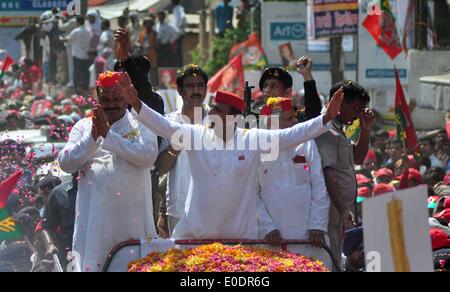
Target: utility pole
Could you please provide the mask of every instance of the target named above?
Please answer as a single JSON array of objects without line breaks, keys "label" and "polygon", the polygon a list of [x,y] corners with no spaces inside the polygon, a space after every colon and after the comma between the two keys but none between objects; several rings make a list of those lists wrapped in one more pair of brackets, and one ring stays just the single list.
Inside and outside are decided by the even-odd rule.
[{"label": "utility pole", "polygon": [[343,37],[344,36],[340,35],[339,36],[335,36],[330,38],[330,53],[331,69],[332,85],[336,84],[344,79],[344,67],[342,63],[344,62],[343,58],[343,54],[342,41]]},{"label": "utility pole", "polygon": [[426,0],[415,0],[415,20],[416,18],[415,25],[415,48],[419,50],[427,49],[428,45],[428,15],[427,13],[428,9]]},{"label": "utility pole", "polygon": [[79,1],[81,2],[81,15],[86,16],[88,8],[88,0],[83,0]]}]

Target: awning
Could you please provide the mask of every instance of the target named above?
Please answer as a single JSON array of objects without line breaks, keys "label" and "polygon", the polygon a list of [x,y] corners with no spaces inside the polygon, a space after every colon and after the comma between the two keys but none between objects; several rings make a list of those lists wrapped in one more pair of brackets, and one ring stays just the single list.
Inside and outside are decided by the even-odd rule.
[{"label": "awning", "polygon": [[418,101],[418,105],[424,108],[431,109],[438,111],[450,111],[450,74],[444,74],[446,75],[434,76],[427,76],[420,78],[420,84],[421,94]]},{"label": "awning", "polygon": [[145,11],[151,8],[157,10],[163,9],[169,5],[171,1],[169,0],[134,0],[126,1],[127,0],[113,3],[89,7],[88,11],[99,10],[102,18],[111,19],[116,18],[122,15],[123,10],[128,7],[130,11]]}]

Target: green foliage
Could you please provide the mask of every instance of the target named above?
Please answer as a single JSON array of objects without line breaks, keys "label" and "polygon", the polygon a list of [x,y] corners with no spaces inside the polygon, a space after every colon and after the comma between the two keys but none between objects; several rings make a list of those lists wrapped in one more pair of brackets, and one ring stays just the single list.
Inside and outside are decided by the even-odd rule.
[{"label": "green foliage", "polygon": [[245,41],[248,37],[248,32],[236,29],[231,29],[226,31],[222,37],[216,35],[213,41],[213,48],[214,58],[206,62],[204,61],[206,56],[201,56],[199,47],[197,48],[191,53],[192,57],[194,63],[200,65],[211,78],[219,70],[223,67],[228,64],[230,51],[233,45],[237,43]]}]

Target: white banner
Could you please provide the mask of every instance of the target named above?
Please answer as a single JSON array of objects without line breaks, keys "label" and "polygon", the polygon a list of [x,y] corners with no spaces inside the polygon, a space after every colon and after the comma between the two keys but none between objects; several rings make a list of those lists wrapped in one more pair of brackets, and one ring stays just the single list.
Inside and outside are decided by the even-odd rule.
[{"label": "white banner", "polygon": [[364,250],[366,257],[366,266],[368,272],[391,272],[400,271],[423,272],[432,272],[433,268],[431,238],[429,234],[428,214],[427,203],[427,187],[425,185],[418,187],[382,195],[363,201]]},{"label": "white banner", "polygon": [[[384,50],[378,47],[374,39],[362,24],[368,15],[367,11],[367,7],[371,0],[360,0],[359,11],[359,21],[358,40],[359,44],[358,53],[358,82],[369,89],[390,88],[395,88],[394,69],[394,65],[396,65],[399,71],[400,78],[403,86],[407,85],[408,81],[408,69],[406,56],[403,52],[393,60],[391,60]],[[396,2],[404,2],[408,0],[402,0],[394,1],[390,0],[392,12],[396,18],[397,28],[401,39],[403,35],[403,27],[404,23],[400,23],[400,21],[404,21],[405,17],[402,15],[398,16],[398,7],[403,7]]]}]

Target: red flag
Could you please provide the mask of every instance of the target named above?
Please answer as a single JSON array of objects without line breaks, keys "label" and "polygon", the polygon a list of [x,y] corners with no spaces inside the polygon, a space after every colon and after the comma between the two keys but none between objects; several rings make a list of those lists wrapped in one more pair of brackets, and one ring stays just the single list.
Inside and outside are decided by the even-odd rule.
[{"label": "red flag", "polygon": [[414,126],[411,117],[402,86],[399,77],[397,68],[395,67],[396,88],[395,107],[395,118],[397,126],[397,138],[402,140],[407,148],[412,149],[416,146],[417,142],[417,138]]},{"label": "red flag", "polygon": [[14,64],[14,60],[12,58],[8,53],[3,61],[3,64],[1,72],[5,72]]},{"label": "red flag", "polygon": [[227,65],[214,75],[208,83],[208,88],[209,92],[213,93],[219,91],[226,91],[234,93],[240,96],[244,96],[244,72],[242,63],[242,59],[241,55],[236,57]]},{"label": "red flag", "polygon": [[19,171],[14,174],[7,178],[7,179],[0,183],[0,209],[2,209],[6,206],[8,198],[10,194],[14,188],[18,180],[19,180],[23,173],[22,171]]},{"label": "red flag", "polygon": [[268,66],[267,58],[264,50],[261,45],[261,42],[256,31],[249,36],[247,41],[237,44],[232,47],[230,51],[230,55],[229,59],[231,60],[237,56],[242,54],[242,62],[244,67],[250,65],[256,66],[257,67],[264,68]]},{"label": "red flag", "polygon": [[362,24],[368,31],[371,34],[378,46],[382,48],[391,59],[395,59],[403,50],[401,45],[399,36],[396,27],[395,23],[395,19],[390,9],[388,1],[382,1],[380,13],[374,13],[370,15],[364,20]]}]

